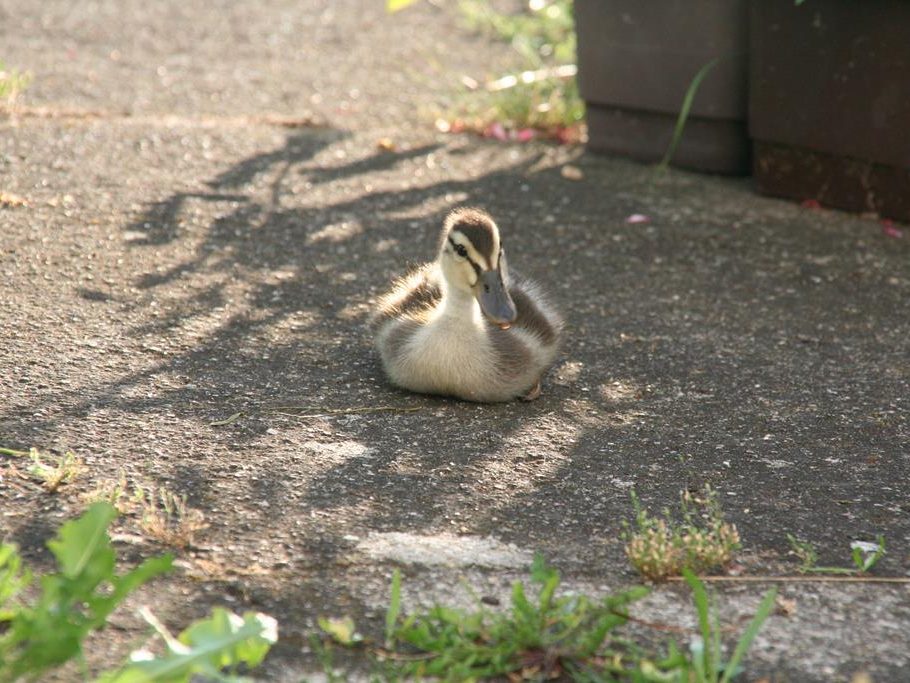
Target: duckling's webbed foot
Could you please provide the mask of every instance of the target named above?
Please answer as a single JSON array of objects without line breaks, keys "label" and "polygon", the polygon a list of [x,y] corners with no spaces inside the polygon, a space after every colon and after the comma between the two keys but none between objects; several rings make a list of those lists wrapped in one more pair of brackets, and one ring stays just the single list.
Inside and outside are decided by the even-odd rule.
[{"label": "duckling's webbed foot", "polygon": [[532,388],[528,392],[528,393],[521,397],[521,400],[529,402],[535,400],[541,396],[541,384],[539,379]]}]

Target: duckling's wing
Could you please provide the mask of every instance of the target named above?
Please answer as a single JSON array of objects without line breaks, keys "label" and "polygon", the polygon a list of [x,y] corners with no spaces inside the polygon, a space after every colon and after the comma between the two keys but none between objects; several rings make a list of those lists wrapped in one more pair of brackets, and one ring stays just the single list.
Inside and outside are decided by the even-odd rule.
[{"label": "duckling's wing", "polygon": [[397,281],[389,292],[380,299],[376,316],[376,321],[380,323],[386,320],[413,316],[421,311],[434,307],[442,298],[440,275],[434,264],[427,264],[410,273]]},{"label": "duckling's wing", "polygon": [[537,336],[545,346],[555,345],[559,342],[563,326],[563,320],[550,303],[537,284],[530,280],[513,276],[509,288],[509,292],[515,304],[517,312],[517,318],[513,324]]}]

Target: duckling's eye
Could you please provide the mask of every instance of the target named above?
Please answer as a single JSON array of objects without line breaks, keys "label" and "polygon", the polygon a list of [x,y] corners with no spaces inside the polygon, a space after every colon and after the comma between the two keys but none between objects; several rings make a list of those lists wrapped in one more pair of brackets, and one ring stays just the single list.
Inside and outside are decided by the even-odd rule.
[{"label": "duckling's eye", "polygon": [[466,248],[461,244],[455,243],[454,248],[455,252],[462,258],[467,258],[468,254]]}]

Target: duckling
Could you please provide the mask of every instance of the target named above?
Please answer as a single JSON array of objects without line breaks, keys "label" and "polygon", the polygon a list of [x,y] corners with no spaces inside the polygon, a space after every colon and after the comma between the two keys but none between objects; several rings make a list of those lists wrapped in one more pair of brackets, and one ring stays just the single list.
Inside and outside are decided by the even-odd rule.
[{"label": "duckling", "polygon": [[535,284],[510,274],[498,227],[486,212],[473,208],[460,208],[449,214],[444,222],[436,261],[422,266],[400,280],[380,299],[375,317],[377,325],[376,346],[389,379],[396,385],[420,393],[447,395],[478,402],[504,402],[520,396],[530,401],[540,396],[540,379],[556,357],[564,322]]}]

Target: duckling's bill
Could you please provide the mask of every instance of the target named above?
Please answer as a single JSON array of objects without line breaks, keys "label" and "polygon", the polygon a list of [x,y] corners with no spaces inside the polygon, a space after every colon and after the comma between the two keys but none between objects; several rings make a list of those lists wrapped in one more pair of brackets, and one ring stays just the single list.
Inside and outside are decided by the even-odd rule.
[{"label": "duckling's bill", "polygon": [[487,318],[504,329],[508,329],[517,317],[517,309],[513,300],[504,285],[502,273],[497,269],[484,272],[480,274],[477,285],[478,290],[477,299],[482,311]]}]

